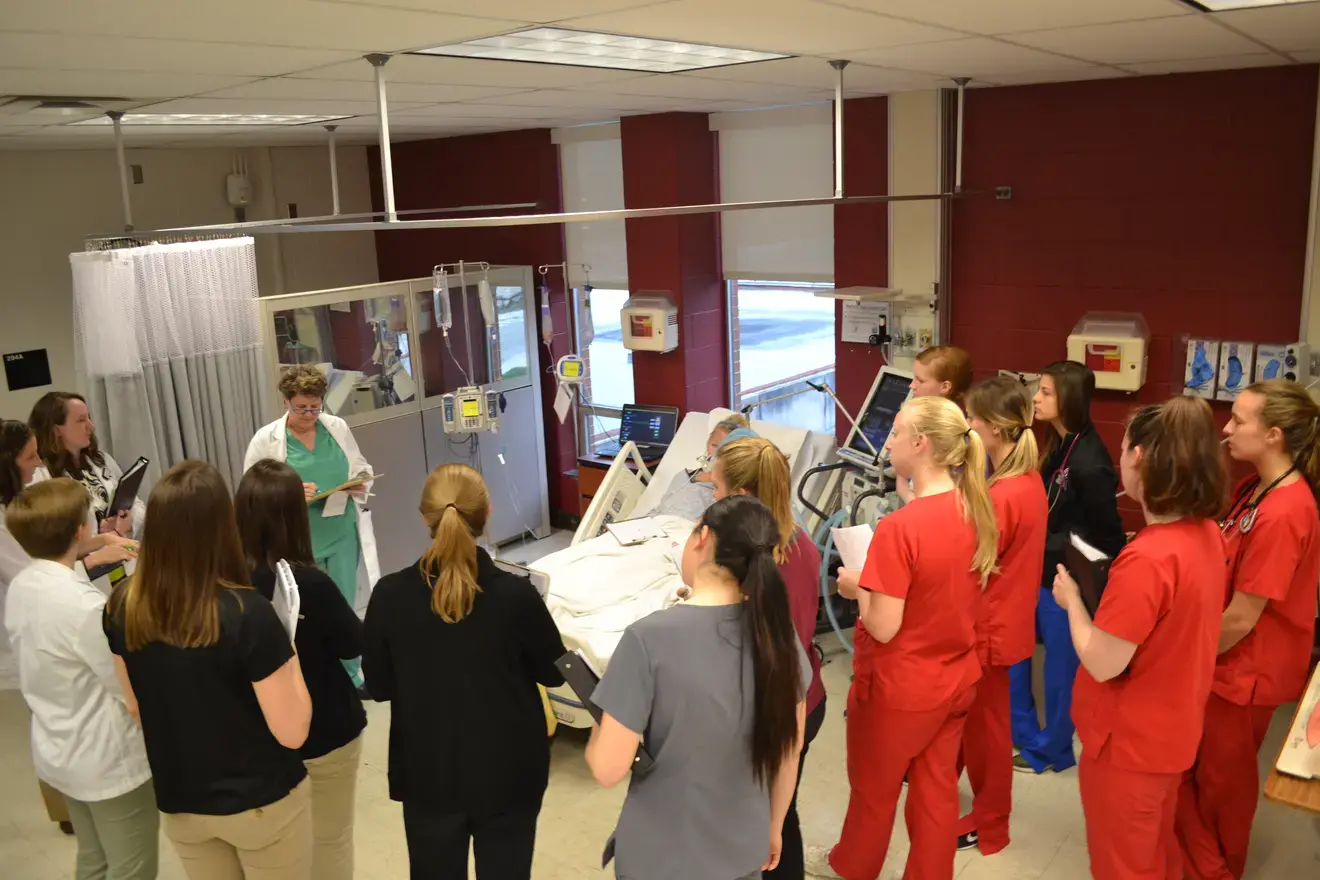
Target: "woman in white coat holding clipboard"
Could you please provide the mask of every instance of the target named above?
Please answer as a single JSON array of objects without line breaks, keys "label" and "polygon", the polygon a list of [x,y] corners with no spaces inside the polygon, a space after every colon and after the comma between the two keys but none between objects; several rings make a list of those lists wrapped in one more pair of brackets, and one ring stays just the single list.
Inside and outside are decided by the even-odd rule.
[{"label": "woman in white coat holding clipboard", "polygon": [[[260,429],[249,444],[244,470],[267,458],[289,464],[301,477],[309,507],[314,562],[331,576],[351,607],[357,608],[358,568],[364,565],[369,587],[374,585],[380,575],[370,517],[365,505],[367,486],[314,501],[315,497],[353,479],[373,474],[372,466],[364,459],[346,422],[322,411],[327,384],[325,375],[314,366],[303,365],[287,368],[278,385],[286,406],[286,415]],[[359,660],[344,661],[356,685],[362,685]]]}]

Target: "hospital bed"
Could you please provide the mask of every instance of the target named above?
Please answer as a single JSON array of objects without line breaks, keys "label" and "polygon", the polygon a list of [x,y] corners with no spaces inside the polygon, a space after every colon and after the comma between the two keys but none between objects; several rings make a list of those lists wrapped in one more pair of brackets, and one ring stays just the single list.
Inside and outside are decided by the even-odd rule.
[{"label": "hospital bed", "polygon": [[[675,603],[680,582],[681,551],[695,523],[672,516],[655,517],[666,537],[626,548],[604,530],[609,523],[652,515],[676,475],[700,467],[710,431],[733,412],[719,408],[708,413],[689,413],[682,422],[666,454],[653,470],[644,465],[633,443],[625,444],[609,469],[569,547],[528,564],[546,583],[546,602],[568,649],[579,651],[597,671],[602,673],[623,631],[635,621]],[[753,420],[751,430],[774,443],[787,456],[795,499],[802,476],[817,465],[837,460],[835,438],[829,435]],[[551,704],[560,723],[589,729],[592,718],[567,686],[550,690]],[[810,499],[835,490],[829,474],[809,479],[804,490]],[[810,533],[815,529],[810,513],[796,507],[795,514]],[[636,473],[629,465],[629,458],[637,463]]]}]

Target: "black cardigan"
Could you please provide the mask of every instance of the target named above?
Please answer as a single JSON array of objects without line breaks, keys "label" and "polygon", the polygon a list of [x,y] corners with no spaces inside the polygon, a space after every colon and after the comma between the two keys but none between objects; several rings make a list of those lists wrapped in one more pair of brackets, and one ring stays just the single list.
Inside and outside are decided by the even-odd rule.
[{"label": "black cardigan", "polygon": [[[1111,557],[1115,557],[1125,544],[1125,532],[1117,508],[1116,494],[1119,483],[1109,452],[1092,426],[1088,425],[1077,434],[1065,436],[1041,468],[1051,506],[1048,519],[1044,575],[1045,585],[1051,584],[1057,565],[1063,562],[1064,548],[1072,531]],[[1066,456],[1067,476],[1062,487],[1055,481]]]},{"label": "black cardigan", "polygon": [[543,706],[536,685],[557,686],[564,682],[554,663],[565,652],[560,635],[548,611],[529,580],[499,570],[485,551],[478,549],[478,587],[472,612],[458,623],[446,623],[431,610],[431,592],[417,564],[382,578],[374,589],[366,615],[363,673],[373,699],[392,702],[388,778],[392,800],[423,804],[440,811],[479,817],[539,807],[549,778],[550,748]]}]

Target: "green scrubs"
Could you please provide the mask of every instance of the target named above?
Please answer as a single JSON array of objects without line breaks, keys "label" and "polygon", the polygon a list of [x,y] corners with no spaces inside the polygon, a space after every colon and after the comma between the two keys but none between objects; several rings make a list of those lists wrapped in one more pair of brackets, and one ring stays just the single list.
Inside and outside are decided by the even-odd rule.
[{"label": "green scrubs", "polygon": [[[356,502],[350,500],[344,513],[334,517],[324,517],[326,499],[311,504],[308,509],[313,552],[316,564],[329,574],[351,607],[355,607],[360,549],[357,520],[358,514]],[[345,453],[325,427],[318,422],[314,447],[311,451],[291,432],[287,432],[287,463],[297,472],[304,483],[314,483],[321,493],[349,480],[349,464]],[[359,659],[342,661],[356,684],[362,684]]]}]

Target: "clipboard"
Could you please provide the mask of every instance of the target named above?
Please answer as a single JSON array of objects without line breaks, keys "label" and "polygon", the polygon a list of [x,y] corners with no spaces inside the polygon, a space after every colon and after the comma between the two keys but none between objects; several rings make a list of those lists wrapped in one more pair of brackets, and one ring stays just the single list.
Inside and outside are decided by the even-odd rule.
[{"label": "clipboard", "polygon": [[371,483],[385,475],[381,474],[372,474],[353,478],[332,489],[317,494],[308,499],[307,503],[310,504],[324,500],[341,491],[349,491]]},{"label": "clipboard", "polygon": [[[603,711],[590,699],[600,679],[580,652],[573,651],[564,654],[555,664],[568,684],[597,723],[601,722]],[[633,766],[633,773],[638,774],[644,773],[653,767],[654,761],[643,745],[639,745]]]},{"label": "clipboard", "polygon": [[122,474],[117,484],[116,490],[109,505],[101,516],[101,520],[114,518],[125,512],[131,511],[138,496],[139,491],[150,461],[144,457],[139,457],[135,463]]},{"label": "clipboard", "polygon": [[1107,582],[1112,559],[1101,551],[1086,542],[1073,532],[1064,548],[1064,566],[1078,585],[1082,601],[1089,615],[1094,618],[1100,604]]}]

